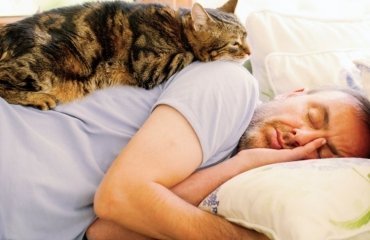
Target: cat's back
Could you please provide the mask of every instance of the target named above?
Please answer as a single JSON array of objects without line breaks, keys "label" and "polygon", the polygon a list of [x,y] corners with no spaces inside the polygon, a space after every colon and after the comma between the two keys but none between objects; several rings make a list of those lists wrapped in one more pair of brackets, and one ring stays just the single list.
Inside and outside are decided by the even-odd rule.
[{"label": "cat's back", "polygon": [[[112,24],[116,24],[120,23],[126,26],[130,26],[133,28],[139,24],[145,23],[154,26],[153,21],[157,27],[163,26],[163,24],[174,23],[176,20],[176,12],[171,8],[163,4],[151,3],[147,4],[139,3],[134,3],[122,1],[108,1],[106,2],[90,2],[79,5],[68,7],[54,9],[48,12],[39,14],[38,18],[42,21],[42,18],[49,18],[54,15],[60,17],[67,27],[68,27],[68,19],[75,24],[78,23],[84,24],[88,23],[90,27],[98,26],[102,27],[102,24],[106,23],[108,27]],[[127,20],[127,22],[122,22],[123,20]]]},{"label": "cat's back", "polygon": [[[128,16],[137,8],[137,4],[130,3],[122,1],[110,1],[106,2],[92,2],[57,8],[35,14],[19,21],[0,27],[0,33],[9,37],[17,35],[16,32],[18,32],[18,38],[25,32],[32,33],[37,33],[42,31],[46,34],[49,31],[64,31],[75,32],[80,27],[99,27],[103,28],[105,24],[113,23],[117,18],[117,17]],[[22,37],[23,40],[29,36],[27,35]]]},{"label": "cat's back", "polygon": [[[69,51],[75,48],[73,53],[78,54],[87,46],[93,49],[96,54],[100,55],[102,46],[108,48],[112,46],[111,35],[122,35],[123,28],[128,29],[128,17],[135,8],[136,4],[129,3],[122,1],[113,1],[111,2],[91,2],[83,4],[57,8],[36,14],[16,22],[5,25],[0,28],[0,56],[2,61],[6,61],[12,58],[21,56],[37,47],[41,48],[41,53],[49,53],[49,55],[54,55],[64,47]],[[62,42],[64,46],[60,46]]]},{"label": "cat's back", "polygon": [[159,32],[166,32],[166,30],[174,29],[179,31],[180,23],[179,19],[177,18],[176,11],[168,6],[162,4],[152,3],[147,4],[141,3],[132,3],[121,1],[108,2],[90,3],[82,5],[87,9],[86,12],[89,12],[85,18],[92,27],[97,26],[102,23],[106,23],[108,28],[113,27],[110,25],[126,27],[130,27],[133,32],[146,32],[150,29],[155,29]]}]

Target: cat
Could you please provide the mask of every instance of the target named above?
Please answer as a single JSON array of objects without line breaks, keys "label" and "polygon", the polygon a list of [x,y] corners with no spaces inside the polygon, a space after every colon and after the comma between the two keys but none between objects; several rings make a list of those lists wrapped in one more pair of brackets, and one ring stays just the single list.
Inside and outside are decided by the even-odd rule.
[{"label": "cat", "polygon": [[158,4],[129,3],[124,1],[102,2],[93,2],[46,11],[4,26],[0,28],[0,96],[10,103],[31,106],[44,110],[54,108],[59,103],[65,103],[84,96],[95,90],[115,85],[130,85],[150,89],[167,80],[171,76],[194,61],[211,61],[220,59],[233,60],[244,59],[250,54],[246,39],[246,30],[234,13],[238,0],[230,0],[218,9],[206,9],[196,2],[190,9],[181,9],[175,10],[167,6]]}]

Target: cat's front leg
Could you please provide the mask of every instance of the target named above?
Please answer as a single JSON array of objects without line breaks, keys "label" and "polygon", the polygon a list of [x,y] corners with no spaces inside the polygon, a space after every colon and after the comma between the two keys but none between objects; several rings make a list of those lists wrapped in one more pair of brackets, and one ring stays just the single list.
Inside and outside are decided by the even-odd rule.
[{"label": "cat's front leg", "polygon": [[25,95],[25,99],[28,100],[22,105],[27,105],[35,107],[41,110],[45,110],[54,109],[57,105],[58,102],[55,96],[45,93],[35,92],[37,93],[27,92],[23,95]]}]

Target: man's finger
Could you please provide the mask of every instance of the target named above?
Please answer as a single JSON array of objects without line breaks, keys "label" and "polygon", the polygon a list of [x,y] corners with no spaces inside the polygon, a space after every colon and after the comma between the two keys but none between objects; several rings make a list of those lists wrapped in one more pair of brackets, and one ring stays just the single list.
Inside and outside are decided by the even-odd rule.
[{"label": "man's finger", "polygon": [[313,152],[315,151],[326,143],[326,141],[324,138],[320,138],[312,141],[303,146],[297,147],[293,149],[287,150],[283,150],[285,153],[288,152],[290,161],[291,160],[296,160],[303,159]]},{"label": "man's finger", "polygon": [[298,150],[301,155],[302,153],[301,157],[305,157],[309,155],[310,154],[315,151],[326,143],[326,140],[324,138],[320,138],[312,141],[303,146],[297,147],[296,150]]}]

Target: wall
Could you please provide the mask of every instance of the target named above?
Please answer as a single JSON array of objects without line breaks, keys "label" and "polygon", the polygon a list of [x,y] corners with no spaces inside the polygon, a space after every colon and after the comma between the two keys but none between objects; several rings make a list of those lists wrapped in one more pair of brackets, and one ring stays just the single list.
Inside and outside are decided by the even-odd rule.
[{"label": "wall", "polygon": [[[269,9],[281,12],[285,12],[308,15],[317,15],[325,17],[330,17],[334,16],[338,18],[345,18],[348,16],[353,16],[370,15],[370,0],[239,0],[238,6],[236,12],[243,22],[250,11],[265,9]],[[27,15],[31,14],[39,10],[44,10],[65,5],[80,3],[87,0],[0,0],[0,16]],[[145,2],[151,1],[168,3],[174,7],[185,6],[190,6],[194,2],[200,2],[203,6],[212,8],[220,6],[225,3],[226,0],[137,0]],[[129,2],[133,0],[125,0]]]},{"label": "wall", "polygon": [[[244,22],[249,12],[258,10],[267,9],[274,10],[274,11],[290,13],[301,15],[317,16],[323,18],[336,18],[359,17],[365,15],[370,15],[370,0],[239,0],[236,12],[242,21]],[[220,6],[227,1],[225,0],[195,0],[204,6],[212,8]]]},{"label": "wall", "polygon": [[192,5],[193,1],[194,0],[138,0],[135,2],[142,2],[146,3],[151,2],[157,2],[166,4],[174,8],[183,7],[190,7]]}]

